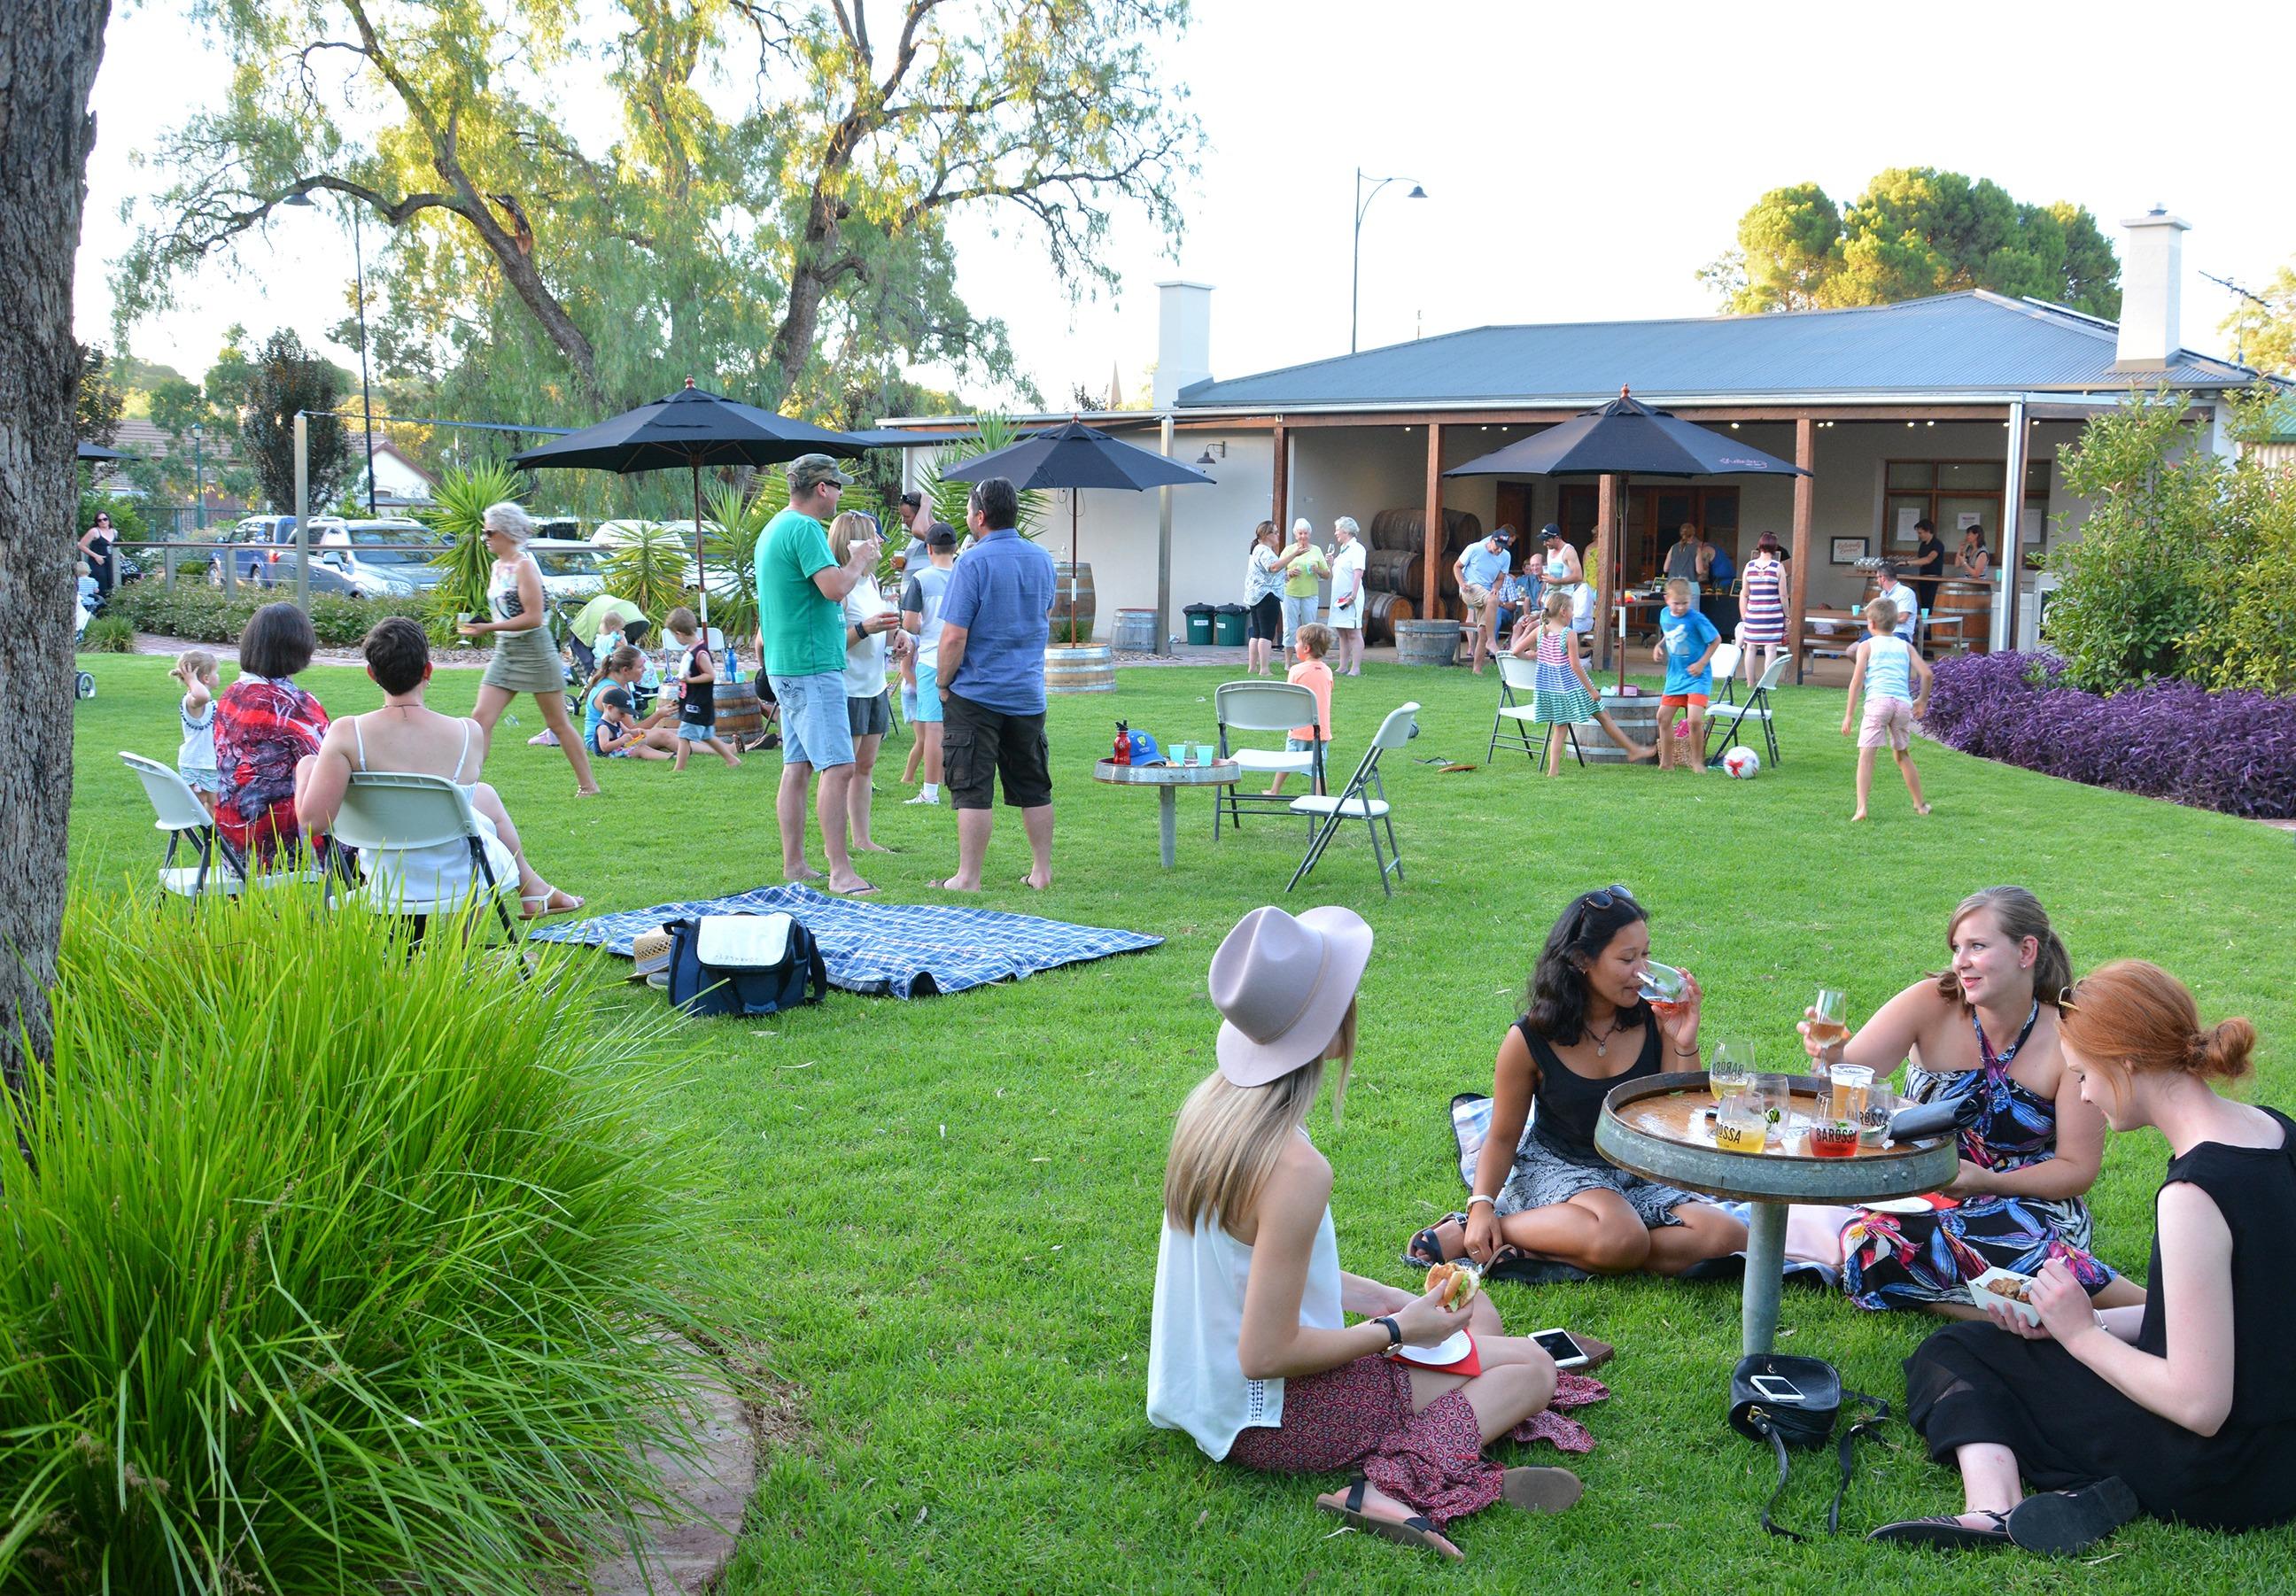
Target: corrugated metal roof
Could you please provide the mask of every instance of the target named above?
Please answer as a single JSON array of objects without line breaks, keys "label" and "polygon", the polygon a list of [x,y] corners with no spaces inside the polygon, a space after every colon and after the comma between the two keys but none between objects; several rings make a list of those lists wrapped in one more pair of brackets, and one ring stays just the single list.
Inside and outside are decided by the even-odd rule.
[{"label": "corrugated metal roof", "polygon": [[[1180,392],[1179,407],[1488,403],[1513,405],[1582,405],[1613,397],[1623,382],[1638,397],[1660,402],[1670,395],[1799,396],[2121,389],[2132,376],[2116,372],[2113,324],[2058,307],[1975,291],[1874,307],[1675,320],[1483,327],[1242,377],[1195,383]],[[2245,386],[2258,374],[2231,363],[2182,351],[2169,369],[2137,380],[2206,389]]]}]

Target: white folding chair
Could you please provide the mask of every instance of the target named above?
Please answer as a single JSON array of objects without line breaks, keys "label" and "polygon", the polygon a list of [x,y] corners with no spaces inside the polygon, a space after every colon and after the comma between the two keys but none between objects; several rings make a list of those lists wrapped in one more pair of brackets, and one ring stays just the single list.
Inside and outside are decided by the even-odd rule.
[{"label": "white folding chair", "polygon": [[1710,662],[1710,668],[1713,680],[1721,685],[1724,696],[1715,701],[1733,704],[1736,702],[1735,686],[1737,675],[1742,658],[1742,646],[1734,642],[1718,644]]},{"label": "white folding chair", "polygon": [[[1486,757],[1487,764],[1494,757],[1497,742],[1504,734],[1524,751],[1537,769],[1544,770],[1549,738],[1533,735],[1532,726],[1545,724],[1538,720],[1530,697],[1535,681],[1535,661],[1504,653],[1497,659],[1500,680],[1500,700]],[[1576,738],[1575,726],[1563,726],[1580,766],[1585,765],[1584,754]]]},{"label": "white folding chair", "polygon": [[1709,737],[1726,724],[1734,738],[1742,738],[1742,724],[1747,719],[1757,720],[1762,726],[1773,767],[1781,763],[1770,694],[1781,678],[1790,658],[1782,654],[1774,659],[1753,686],[1745,703],[1710,705],[1705,717]]},{"label": "white folding chair", "polygon": [[357,850],[371,883],[392,875],[389,855],[460,842],[468,848],[474,884],[451,896],[421,899],[405,895],[375,897],[372,905],[379,912],[400,914],[423,921],[432,915],[457,913],[469,906],[474,896],[490,903],[513,944],[520,933],[504,902],[504,894],[517,892],[518,880],[497,881],[486,851],[486,835],[467,793],[447,778],[422,773],[362,771],[353,772],[330,832],[335,843]]},{"label": "white folding chair", "polygon": [[[217,829],[211,816],[197,795],[176,770],[144,757],[120,750],[119,757],[140,779],[155,815],[155,828],[168,834],[167,850],[159,868],[159,882],[167,892],[195,900],[205,896],[236,896],[250,884],[246,864],[237,849]],[[197,866],[176,866],[174,862],[179,847],[187,844],[197,850]]]},{"label": "white folding chair", "polygon": [[[1214,695],[1218,757],[1236,763],[1248,774],[1307,775],[1313,791],[1320,794],[1325,787],[1323,752],[1330,728],[1321,727],[1316,697],[1310,688],[1294,683],[1249,680],[1218,684]],[[1238,829],[1244,813],[1296,813],[1292,798],[1258,793],[1239,793],[1232,784],[1215,789],[1215,840],[1218,839],[1223,818]],[[1312,749],[1299,751],[1230,747],[1230,731],[1253,733],[1288,732],[1303,725],[1315,727],[1318,733]]]},{"label": "white folding chair", "polygon": [[[1360,819],[1366,824],[1384,892],[1391,898],[1390,873],[1400,879],[1403,868],[1391,823],[1391,806],[1385,798],[1377,766],[1384,751],[1403,747],[1416,733],[1415,715],[1421,706],[1408,701],[1386,716],[1346,789],[1337,796],[1305,796],[1292,802],[1293,811],[1308,816],[1316,827],[1306,854],[1286,888],[1287,893],[1311,872],[1343,822]],[[1381,827],[1385,826],[1386,853],[1381,853]]]}]

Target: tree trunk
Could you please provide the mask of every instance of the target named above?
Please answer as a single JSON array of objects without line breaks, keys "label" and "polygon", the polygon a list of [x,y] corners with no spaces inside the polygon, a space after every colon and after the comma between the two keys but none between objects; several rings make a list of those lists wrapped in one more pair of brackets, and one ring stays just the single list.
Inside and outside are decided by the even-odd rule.
[{"label": "tree trunk", "polygon": [[[78,499],[74,423],[78,356],[73,335],[73,274],[85,202],[85,168],[95,129],[86,109],[101,54],[109,0],[47,0],[45,4],[0,6],[0,696],[50,703],[73,675],[73,549]],[[46,994],[54,978],[66,879],[66,830],[73,769],[70,705],[37,736],[0,738],[0,1067],[13,1087],[29,1063],[46,1060],[53,1037]]]}]

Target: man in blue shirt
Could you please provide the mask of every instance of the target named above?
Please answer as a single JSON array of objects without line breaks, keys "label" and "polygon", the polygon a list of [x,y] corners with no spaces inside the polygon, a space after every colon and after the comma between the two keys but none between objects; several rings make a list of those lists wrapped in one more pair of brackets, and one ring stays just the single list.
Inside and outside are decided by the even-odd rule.
[{"label": "man in blue shirt", "polygon": [[[1712,689],[1710,661],[1721,636],[1711,622],[1693,607],[1695,584],[1679,577],[1669,581],[1666,591],[1667,608],[1660,618],[1661,638],[1653,650],[1653,660],[1668,666],[1659,725],[1659,767],[1682,767],[1702,772],[1705,735],[1704,714]],[[1677,755],[1672,729],[1677,716],[1686,709],[1689,718],[1687,749]]]},{"label": "man in blue shirt", "polygon": [[1469,545],[1455,561],[1455,569],[1464,602],[1469,611],[1469,624],[1474,628],[1472,660],[1472,674],[1480,675],[1486,656],[1496,651],[1496,605],[1493,599],[1498,582],[1512,569],[1513,528],[1501,525],[1487,537]]},{"label": "man in blue shirt", "polygon": [[966,520],[976,542],[955,564],[942,604],[936,669],[943,697],[942,752],[947,794],[957,814],[960,855],[957,873],[932,885],[949,890],[977,891],[992,829],[995,784],[1001,775],[1006,805],[1021,808],[1033,862],[1023,883],[1039,891],[1051,885],[1052,790],[1046,733],[1045,654],[1056,584],[1051,556],[1016,533],[1017,495],[1011,481],[994,477],[977,483],[972,490]]}]

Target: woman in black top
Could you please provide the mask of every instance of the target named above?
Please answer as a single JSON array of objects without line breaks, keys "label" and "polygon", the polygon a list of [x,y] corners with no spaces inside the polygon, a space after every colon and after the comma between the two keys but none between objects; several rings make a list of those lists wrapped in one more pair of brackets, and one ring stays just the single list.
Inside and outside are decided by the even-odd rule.
[{"label": "woman in black top", "polygon": [[[2140,961],[2120,961],[2079,983],[2065,1005],[2060,1036],[2067,1067],[2115,1132],[2157,1126],[2173,1154],[2158,1196],[2146,1303],[2098,1312],[2062,1262],[2049,1261],[2029,1289],[2038,1327],[1994,1308],[1995,1325],[1965,1322],[1931,1337],[1906,1363],[1909,1420],[1927,1439],[1933,1460],[1961,1469],[1967,1507],[1963,1514],[1886,1525],[1871,1538],[1954,1546],[2005,1543],[2061,1555],[2082,1550],[2139,1513],[2226,1530],[2263,1526],[2296,1518],[2296,1392],[2281,1350],[2296,1312],[2296,1125],[2284,1114],[2219,1098],[2208,1083],[2245,1074],[2256,1033],[2244,1019],[2202,1029],[2191,994],[2164,970]],[[2021,1480],[2041,1494],[2023,1498]]]},{"label": "woman in black top", "polygon": [[89,573],[97,582],[102,593],[110,594],[117,585],[112,551],[118,537],[108,512],[98,511],[91,526],[79,540],[78,548],[89,569]]},{"label": "woman in black top", "polygon": [[1473,1172],[1467,1211],[1419,1233],[1409,1251],[1414,1262],[1465,1254],[1483,1265],[1527,1259],[1600,1274],[1646,1270],[1669,1275],[1745,1248],[1746,1227],[1717,1206],[1611,1166],[1594,1147],[1593,1132],[1605,1094],[1620,1082],[1698,1066],[1701,990],[1685,971],[1684,1000],[1663,1019],[1639,994],[1650,944],[1646,913],[1620,885],[1576,898],[1550,932],[1530,979],[1524,1015],[1508,1033],[1496,1056],[1490,1127]]}]

